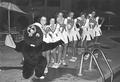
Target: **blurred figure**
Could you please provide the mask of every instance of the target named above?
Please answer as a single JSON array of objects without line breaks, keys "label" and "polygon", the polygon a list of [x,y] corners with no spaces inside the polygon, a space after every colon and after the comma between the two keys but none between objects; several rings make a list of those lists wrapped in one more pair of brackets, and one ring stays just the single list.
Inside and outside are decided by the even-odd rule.
[{"label": "blurred figure", "polygon": [[[43,33],[44,33],[43,37],[43,41],[47,42],[45,43],[50,43],[51,37],[50,39],[49,32],[49,28],[46,24],[47,22],[47,18],[43,16],[40,18],[41,29],[42,28],[43,29]],[[44,52],[43,51],[43,55],[47,58],[47,65],[44,72],[45,74],[48,73],[48,67],[50,59],[49,57],[50,51],[49,50]]]},{"label": "blurred figure", "polygon": [[72,51],[73,49],[72,53],[73,51],[72,55],[72,59],[69,60],[74,62],[78,59],[75,57],[76,51],[76,44],[78,39],[77,38],[77,30],[76,32],[77,29],[75,23],[75,21],[73,17],[74,17],[74,12],[70,12],[69,11],[68,16],[66,19],[65,23],[67,26],[67,30],[69,42],[72,43]]}]

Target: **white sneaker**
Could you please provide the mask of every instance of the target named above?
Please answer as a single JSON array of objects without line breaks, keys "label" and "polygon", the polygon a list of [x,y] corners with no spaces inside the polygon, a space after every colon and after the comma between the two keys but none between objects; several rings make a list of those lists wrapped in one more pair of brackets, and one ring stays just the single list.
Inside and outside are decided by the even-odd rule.
[{"label": "white sneaker", "polygon": [[35,79],[45,79],[45,76],[38,77],[34,76]]},{"label": "white sneaker", "polygon": [[55,68],[56,67],[56,63],[55,63],[50,67]]},{"label": "white sneaker", "polygon": [[46,67],[44,71],[44,74],[47,74],[48,72],[48,67]]},{"label": "white sneaker", "polygon": [[67,65],[65,61],[66,60],[62,60],[62,64],[65,65]]},{"label": "white sneaker", "polygon": [[73,58],[76,62],[77,58],[77,57],[73,57]]},{"label": "white sneaker", "polygon": [[54,63],[52,67],[53,68],[57,68],[55,69],[59,68],[60,64],[58,63]]},{"label": "white sneaker", "polygon": [[74,62],[74,59],[72,58],[68,61]]},{"label": "white sneaker", "polygon": [[40,79],[45,79],[45,76],[41,76]]},{"label": "white sneaker", "polygon": [[73,57],[68,61],[75,62],[76,62],[77,58],[78,57]]},{"label": "white sneaker", "polygon": [[69,56],[67,53],[66,56]]},{"label": "white sneaker", "polygon": [[59,68],[61,64],[61,62],[56,64],[56,68]]}]

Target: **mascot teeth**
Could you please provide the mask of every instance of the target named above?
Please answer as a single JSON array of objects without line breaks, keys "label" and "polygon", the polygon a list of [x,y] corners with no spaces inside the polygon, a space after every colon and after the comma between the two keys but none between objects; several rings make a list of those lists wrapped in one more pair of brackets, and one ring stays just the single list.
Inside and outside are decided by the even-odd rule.
[{"label": "mascot teeth", "polygon": [[36,37],[40,37],[40,34],[38,33],[36,33]]}]

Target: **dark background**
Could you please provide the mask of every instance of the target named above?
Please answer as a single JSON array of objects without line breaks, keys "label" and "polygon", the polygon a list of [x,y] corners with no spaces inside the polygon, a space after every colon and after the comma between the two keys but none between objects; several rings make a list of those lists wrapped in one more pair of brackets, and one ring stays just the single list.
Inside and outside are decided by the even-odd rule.
[{"label": "dark background", "polygon": [[[97,15],[101,16],[105,18],[104,27],[102,27],[103,30],[107,29],[106,25],[112,25],[111,29],[114,30],[120,30],[120,22],[119,24],[120,18],[120,0],[0,0],[2,2],[11,2],[15,4],[25,12],[28,13],[25,15],[17,12],[11,11],[11,29],[17,28],[15,29],[18,30],[22,30],[26,27],[33,22],[32,15],[34,11],[34,17],[36,18],[40,17],[44,15],[45,16],[49,19],[51,17],[55,17],[56,13],[60,11],[61,10],[74,11],[76,16],[78,16],[80,12],[86,9],[91,8],[95,8],[97,12]],[[7,16],[7,10],[3,8],[0,8],[0,31],[3,31],[1,32],[8,30],[8,26],[7,21],[8,17]],[[104,13],[107,11],[110,11],[114,13],[114,15],[109,15]],[[108,19],[110,16],[110,22]]]}]

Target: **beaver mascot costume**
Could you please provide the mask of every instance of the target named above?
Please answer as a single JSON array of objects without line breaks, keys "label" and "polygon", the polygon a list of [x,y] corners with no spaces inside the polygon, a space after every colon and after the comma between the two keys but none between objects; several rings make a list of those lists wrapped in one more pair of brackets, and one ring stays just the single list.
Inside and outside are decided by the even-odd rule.
[{"label": "beaver mascot costume", "polygon": [[[57,47],[58,46],[63,44],[63,41],[61,40],[58,41],[53,43],[47,43],[43,41],[43,37],[44,33],[42,29],[41,27],[40,29],[39,23],[35,23],[27,27],[27,29],[25,31],[24,36],[24,40],[21,41],[16,43],[14,41],[12,46],[11,44],[10,46],[9,42],[10,40],[5,41],[5,45],[13,48],[17,51],[22,53],[24,58],[23,65],[23,71],[22,73],[24,78],[27,79],[28,79],[35,74],[35,77],[39,78],[39,79],[45,75],[44,72],[45,69],[47,64],[47,60],[46,59],[42,54],[43,51],[51,50]],[[6,38],[11,36],[12,35],[7,35]],[[11,39],[12,41],[12,36]]]}]

